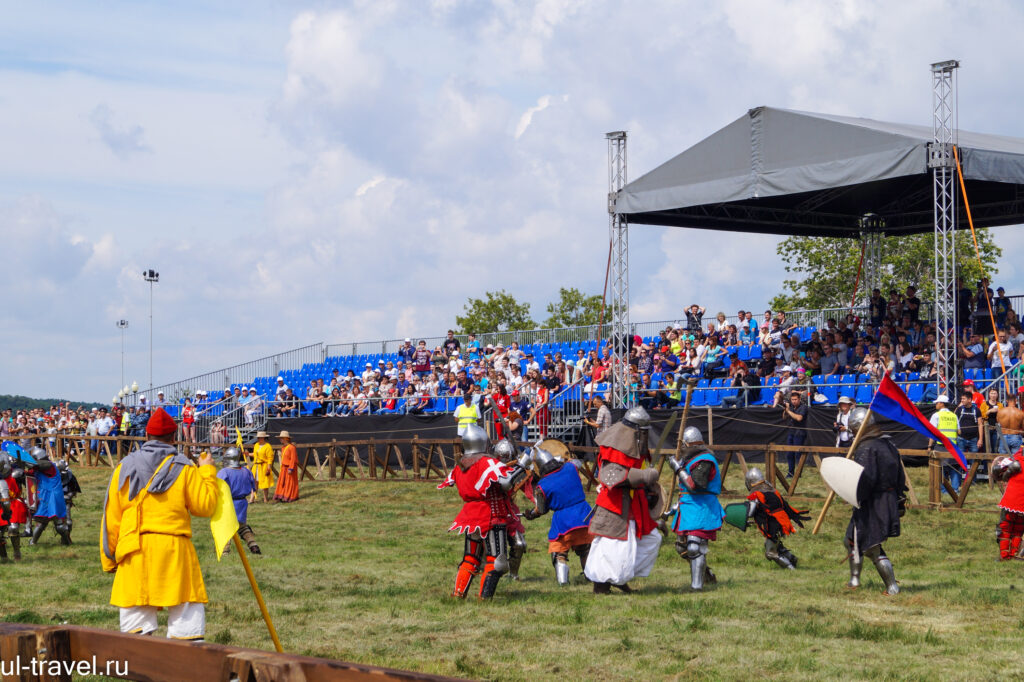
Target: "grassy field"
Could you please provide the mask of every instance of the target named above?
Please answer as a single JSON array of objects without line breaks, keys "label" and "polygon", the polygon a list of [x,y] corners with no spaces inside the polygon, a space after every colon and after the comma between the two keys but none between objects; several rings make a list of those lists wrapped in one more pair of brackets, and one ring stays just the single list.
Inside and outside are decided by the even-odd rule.
[{"label": "grassy field", "polygon": [[[787,543],[801,560],[798,571],[783,571],[764,559],[760,534],[727,527],[710,550],[719,585],[702,594],[688,593],[689,567],[666,541],[651,577],[633,582],[637,593],[597,597],[585,582],[559,589],[546,550],[547,517],[526,526],[530,548],[523,562],[521,582],[503,581],[493,602],[449,598],[463,541],[444,532],[461,504],[455,490],[436,491],[434,483],[302,482],[299,504],[253,506],[249,516],[266,556],[254,565],[286,651],[470,678],[522,680],[560,675],[571,679],[922,679],[966,680],[1021,679],[1020,635],[1024,627],[1024,562],[996,562],[993,513],[941,513],[911,510],[904,519],[903,536],[886,543],[903,590],[895,599],[881,595],[881,582],[868,561],[860,591],[844,589],[847,574],[841,538],[850,508],[839,501],[817,537],[804,530]],[[76,511],[75,546],[62,548],[48,531],[39,547],[25,547],[25,561],[0,567],[6,587],[18,586],[2,606],[2,619],[41,623],[67,623],[117,629],[117,610],[107,604],[112,577],[100,571],[97,546],[99,508],[110,469],[77,469],[84,491]],[[272,649],[237,556],[216,562],[206,520],[195,522],[195,539],[210,595],[207,633],[209,641]],[[972,492],[972,504],[993,510],[999,494],[980,484]],[[734,489],[742,485],[738,470],[726,482]],[[922,490],[924,469],[910,472]],[[809,486],[805,494],[821,496],[821,487]]]}]

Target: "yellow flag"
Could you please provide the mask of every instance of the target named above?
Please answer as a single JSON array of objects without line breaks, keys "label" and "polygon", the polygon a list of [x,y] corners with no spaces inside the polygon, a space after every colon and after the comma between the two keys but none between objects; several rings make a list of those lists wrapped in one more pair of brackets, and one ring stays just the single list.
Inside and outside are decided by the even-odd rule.
[{"label": "yellow flag", "polygon": [[211,520],[211,529],[218,561],[220,560],[225,548],[239,528],[239,524],[233,503],[231,491],[227,482],[218,477],[217,482],[219,491],[217,506]]},{"label": "yellow flag", "polygon": [[244,450],[243,438],[241,433],[239,427],[236,426],[235,428],[237,436],[236,442],[236,446],[238,447],[240,451]]}]

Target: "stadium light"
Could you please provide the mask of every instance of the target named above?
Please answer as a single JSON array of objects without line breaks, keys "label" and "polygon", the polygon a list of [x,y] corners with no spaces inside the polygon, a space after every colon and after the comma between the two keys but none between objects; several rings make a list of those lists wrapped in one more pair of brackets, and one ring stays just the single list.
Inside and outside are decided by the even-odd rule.
[{"label": "stadium light", "polygon": [[115,324],[117,328],[121,330],[121,383],[124,384],[125,366],[125,333],[129,325],[128,321],[124,319],[120,319]]}]

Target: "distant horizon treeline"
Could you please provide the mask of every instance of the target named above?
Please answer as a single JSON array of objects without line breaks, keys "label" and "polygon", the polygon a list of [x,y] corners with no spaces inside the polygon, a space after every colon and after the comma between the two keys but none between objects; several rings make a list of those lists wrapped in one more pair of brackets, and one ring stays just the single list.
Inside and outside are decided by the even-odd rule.
[{"label": "distant horizon treeline", "polygon": [[37,408],[48,409],[55,405],[63,403],[68,403],[75,407],[83,407],[91,409],[93,407],[103,407],[107,406],[101,403],[82,401],[71,401],[61,398],[54,398],[38,399],[20,395],[12,395],[0,394],[0,411],[9,409],[13,411],[22,410],[39,409]]}]

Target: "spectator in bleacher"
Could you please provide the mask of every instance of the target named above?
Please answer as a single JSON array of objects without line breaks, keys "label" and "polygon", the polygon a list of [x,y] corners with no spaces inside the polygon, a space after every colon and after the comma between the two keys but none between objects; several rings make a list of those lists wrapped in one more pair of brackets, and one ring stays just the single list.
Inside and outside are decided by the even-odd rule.
[{"label": "spectator in bleacher", "polygon": [[869,319],[872,327],[880,327],[886,315],[886,311],[887,305],[885,300],[882,296],[880,289],[876,288],[872,292],[869,302]]},{"label": "spectator in bleacher", "polygon": [[962,395],[968,396],[975,405],[980,407],[984,400],[983,396],[975,390],[975,385],[973,380],[968,379],[963,382],[963,390]]},{"label": "spectator in bleacher", "polygon": [[[958,424],[958,432],[957,443],[963,454],[979,452],[982,448],[984,436],[980,428],[982,421],[982,413],[978,406],[966,391],[961,396],[960,403],[954,411]],[[950,476],[954,489],[959,490],[961,480],[955,480]]]},{"label": "spectator in bleacher", "polygon": [[[510,365],[518,365],[525,356],[523,352],[520,348],[518,342],[514,341],[510,344],[510,348],[506,352],[507,359],[509,360]],[[582,353],[581,349],[578,353]]]},{"label": "spectator in bleacher", "polygon": [[720,334],[728,330],[729,323],[727,322],[725,313],[720,311],[716,315],[716,322],[713,331]]},{"label": "spectator in bleacher", "polygon": [[192,443],[196,441],[195,430],[196,411],[190,398],[186,398],[181,414],[182,418],[182,426],[183,440],[187,443]]},{"label": "spectator in bleacher", "polygon": [[1007,324],[1008,330],[1007,340],[1012,344],[1012,356],[1019,359],[1020,347],[1021,343],[1024,342],[1024,334],[1021,330],[1021,326],[1017,321]]},{"label": "spectator in bleacher", "polygon": [[467,355],[470,360],[475,359],[479,359],[481,356],[481,346],[480,342],[476,340],[476,335],[471,333],[468,336],[468,340],[466,345]]},{"label": "spectator in bleacher", "polygon": [[778,318],[780,323],[780,327],[784,334],[791,335],[799,328],[799,324],[789,321],[785,311],[778,311]]},{"label": "spectator in bleacher", "polygon": [[442,371],[442,369],[446,367],[448,362],[448,357],[442,347],[443,346],[436,346],[431,356],[431,364],[433,371],[438,372]]},{"label": "spectator in bleacher", "polygon": [[356,387],[356,394],[353,399],[353,403],[352,414],[358,416],[366,415],[370,414],[370,407],[369,394],[373,391],[367,387]]},{"label": "spectator in bleacher", "polygon": [[[784,414],[783,423],[787,428],[786,445],[802,446],[806,440],[808,407],[803,401],[801,393],[794,389],[788,396],[788,400],[784,405]],[[793,477],[798,456],[797,451],[788,451],[786,455],[789,479]]]},{"label": "spectator in bleacher", "polygon": [[987,452],[1008,454],[1008,450],[1004,450],[1004,445],[999,437],[1000,433],[999,425],[997,420],[998,410],[1003,407],[999,399],[999,388],[992,387],[987,392],[986,400],[979,405],[981,412],[984,426],[987,430],[988,438],[988,447]]},{"label": "spectator in bleacher", "polygon": [[736,363],[735,365],[730,365],[729,371],[730,377],[730,388],[737,390],[736,394],[723,397],[722,402],[723,406],[732,408],[741,407],[747,407],[749,403],[750,397],[745,389],[746,384],[744,380],[750,373],[745,364]]},{"label": "spectator in bleacher", "polygon": [[[887,344],[880,345],[878,354],[879,362],[882,368],[883,375],[887,374],[891,375],[896,369],[896,364],[891,352],[891,347]],[[879,381],[881,381],[881,377],[879,377]]]},{"label": "spectator in bleacher", "polygon": [[425,340],[420,340],[418,343],[411,360],[414,372],[417,378],[421,380],[430,374],[431,370],[431,352],[427,349]]},{"label": "spectator in bleacher", "polygon": [[459,341],[455,336],[453,330],[449,329],[447,332],[445,341],[443,343],[443,347],[446,355],[450,356],[452,352],[461,352],[461,345]]},{"label": "spectator in bleacher", "polygon": [[407,337],[404,340],[402,345],[397,352],[399,356],[405,363],[407,365],[411,364],[416,351],[416,349],[413,345],[411,339]]},{"label": "spectator in bleacher", "polygon": [[773,399],[772,407],[783,407],[788,399],[788,397],[796,381],[791,365],[781,364],[777,366],[777,371],[781,378],[778,385],[778,389]]},{"label": "spectator in bleacher", "polygon": [[1012,353],[1013,349],[1012,345],[1008,340],[1008,336],[1005,330],[998,331],[998,341],[994,340],[989,344],[987,356],[991,367],[1001,368],[1004,363],[1008,369],[1012,359]]},{"label": "spectator in bleacher", "polygon": [[292,389],[288,387],[278,403],[278,417],[294,418],[299,416],[299,402]]},{"label": "spectator in bleacher", "polygon": [[845,374],[845,358],[841,358],[839,353],[835,349],[832,343],[826,343],[819,361],[820,367],[820,372],[822,376],[830,376]]},{"label": "spectator in bleacher", "polygon": [[812,349],[808,352],[801,352],[800,365],[808,375],[813,376],[822,374],[821,359],[821,355],[817,349]]},{"label": "spectator in bleacher", "polygon": [[687,329],[692,333],[694,333],[702,331],[702,318],[707,309],[697,304],[692,304],[685,312],[687,323]]},{"label": "spectator in bleacher", "polygon": [[457,372],[465,368],[465,362],[462,357],[457,351],[453,351],[448,364],[449,371],[453,372]]},{"label": "spectator in bleacher", "polygon": [[640,382],[637,391],[640,406],[647,410],[652,410],[659,404],[659,391],[652,385],[650,374],[644,374],[640,375]]},{"label": "spectator in bleacher", "polygon": [[868,356],[858,369],[860,373],[868,375],[870,381],[876,384],[880,383],[881,380],[884,375],[886,370],[877,348],[873,346],[869,348]]},{"label": "spectator in bleacher", "polygon": [[971,332],[970,336],[970,340],[967,344],[959,343],[960,354],[964,359],[964,369],[979,369],[988,367],[984,348],[981,342],[981,336],[976,332]]}]

